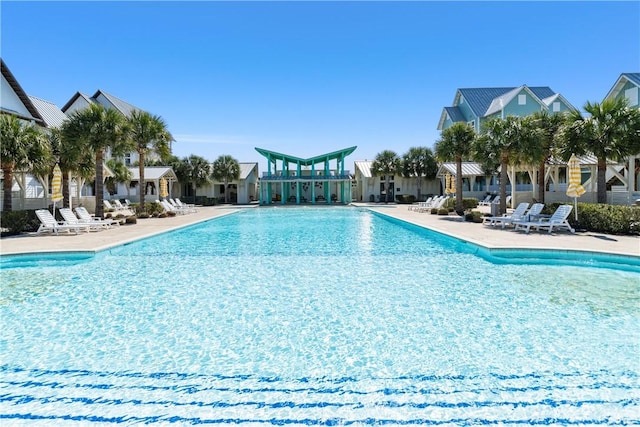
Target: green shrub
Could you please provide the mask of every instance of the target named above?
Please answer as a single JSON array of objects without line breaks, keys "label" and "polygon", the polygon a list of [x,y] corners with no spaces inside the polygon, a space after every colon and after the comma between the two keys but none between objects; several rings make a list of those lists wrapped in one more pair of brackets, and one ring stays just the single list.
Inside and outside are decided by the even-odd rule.
[{"label": "green shrub", "polygon": [[16,235],[25,232],[37,231],[40,223],[35,214],[35,211],[31,210],[24,211],[18,211],[0,212],[0,227],[3,229],[2,234],[3,236]]},{"label": "green shrub", "polygon": [[[575,220],[575,212],[572,211],[568,219],[571,226],[577,229],[610,234],[627,235],[640,235],[640,207],[636,206],[611,205],[606,204],[578,203],[577,207],[578,211],[578,221]],[[555,203],[545,207],[544,213],[553,213],[561,203]]]},{"label": "green shrub", "polygon": [[430,213],[433,214],[438,214],[438,210],[439,212],[438,208],[431,208],[431,209]]},{"label": "green shrub", "polygon": [[[475,198],[463,198],[462,202],[464,210],[468,210],[477,208],[478,204],[478,200]],[[451,211],[455,210],[456,199],[457,198],[453,197],[446,200],[445,206],[446,207],[452,210]]]},{"label": "green shrub", "polygon": [[125,224],[129,225],[132,224],[136,224],[137,222],[137,217],[135,216],[130,216],[126,218],[125,223]]},{"label": "green shrub", "polygon": [[174,217],[178,214],[174,211],[169,211],[165,213],[168,215],[166,216],[170,217]]},{"label": "green shrub", "polygon": [[449,209],[447,208],[441,208],[437,210],[437,214],[440,215],[449,215]]},{"label": "green shrub", "polygon": [[471,211],[465,214],[465,221],[477,223],[482,223],[483,221],[483,213],[479,211]]},{"label": "green shrub", "polygon": [[150,214],[147,212],[141,212],[137,214],[137,218],[144,219],[146,219],[150,217]]},{"label": "green shrub", "polygon": [[395,196],[397,203],[402,204],[411,204],[415,202],[417,198],[413,195],[397,195]]}]

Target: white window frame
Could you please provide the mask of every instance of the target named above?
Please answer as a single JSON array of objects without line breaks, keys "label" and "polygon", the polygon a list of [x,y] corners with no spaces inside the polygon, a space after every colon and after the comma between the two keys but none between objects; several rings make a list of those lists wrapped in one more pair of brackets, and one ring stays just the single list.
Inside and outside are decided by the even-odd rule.
[{"label": "white window frame", "polygon": [[526,94],[519,94],[518,97],[518,105],[526,105],[526,98],[527,98]]},{"label": "white window frame", "polygon": [[552,103],[552,112],[560,112],[561,106],[559,101],[556,101]]}]

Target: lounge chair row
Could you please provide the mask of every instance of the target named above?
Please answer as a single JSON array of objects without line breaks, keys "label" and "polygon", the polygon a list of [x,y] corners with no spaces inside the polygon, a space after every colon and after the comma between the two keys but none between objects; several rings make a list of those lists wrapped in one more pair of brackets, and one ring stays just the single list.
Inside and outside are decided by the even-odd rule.
[{"label": "lounge chair row", "polygon": [[501,224],[503,230],[509,224],[513,225],[515,230],[524,230],[528,234],[532,227],[539,231],[545,229],[550,233],[554,230],[567,230],[574,234],[575,231],[568,222],[568,218],[574,206],[569,205],[560,205],[551,216],[546,216],[541,214],[545,204],[539,203],[535,203],[529,209],[529,203],[521,202],[511,214],[501,216],[485,217],[483,223],[493,226]]},{"label": "lounge chair row", "polygon": [[156,200],[156,202],[160,204],[166,212],[174,212],[177,214],[182,214],[193,213],[197,212],[197,208],[193,205],[189,204],[185,204],[180,201],[177,197],[174,201],[174,199]]},{"label": "lounge chair row", "polygon": [[73,231],[77,234],[82,231],[90,232],[91,231],[99,231],[119,226],[119,222],[109,219],[103,219],[92,217],[84,207],[76,207],[76,214],[69,208],[60,208],[59,211],[64,220],[59,222],[48,209],[44,209],[36,210],[35,213],[41,223],[37,231],[37,235],[43,232],[52,232],[57,235],[61,231],[65,231],[69,233]]},{"label": "lounge chair row", "polygon": [[409,205],[408,209],[413,210],[419,212],[424,212],[429,211],[434,208],[438,209],[443,207],[449,197],[447,196],[438,196],[434,197],[430,197],[424,202],[420,202],[416,204]]}]

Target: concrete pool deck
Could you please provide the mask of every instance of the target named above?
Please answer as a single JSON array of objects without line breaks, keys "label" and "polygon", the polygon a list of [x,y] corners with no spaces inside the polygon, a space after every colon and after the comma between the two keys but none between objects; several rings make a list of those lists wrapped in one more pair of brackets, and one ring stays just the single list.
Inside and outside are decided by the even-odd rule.
[{"label": "concrete pool deck", "polygon": [[[457,215],[441,216],[409,210],[407,205],[354,203],[353,205],[364,208],[417,225],[422,226],[491,249],[535,249],[574,250],[640,257],[640,236],[620,236],[589,232],[577,232],[573,234],[566,232],[551,233],[532,231],[528,234],[498,227],[463,221]],[[249,207],[223,206],[200,207],[197,213],[164,218],[138,219],[137,224],[121,226],[113,229],[97,232],[74,234],[62,233],[58,236],[47,233],[42,235],[28,234],[0,239],[0,254],[5,255],[70,251],[95,252],[154,235],[236,212],[241,209],[260,207],[253,205]]]}]

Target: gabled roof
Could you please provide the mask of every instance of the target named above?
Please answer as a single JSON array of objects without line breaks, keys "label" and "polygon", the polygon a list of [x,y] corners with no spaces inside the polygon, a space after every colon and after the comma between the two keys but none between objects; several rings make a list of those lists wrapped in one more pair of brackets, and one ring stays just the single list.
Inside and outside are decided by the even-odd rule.
[{"label": "gabled roof", "polygon": [[616,81],[611,90],[607,94],[604,99],[612,99],[616,98],[626,83],[629,82],[639,87],[640,87],[640,73],[622,73]]},{"label": "gabled roof", "polygon": [[59,128],[68,117],[54,104],[50,102],[33,96],[28,96],[34,106],[38,111],[42,118],[43,118],[44,124],[47,128]]},{"label": "gabled roof", "polygon": [[68,102],[61,108],[62,112],[66,113],[69,108],[73,105],[78,98],[81,98],[85,100],[89,104],[94,102],[89,96],[80,92],[76,92]]},{"label": "gabled roof", "polygon": [[542,101],[547,107],[551,106],[552,103],[556,101],[560,101],[564,103],[569,109],[578,111],[577,110],[565,97],[560,94],[556,94],[549,97],[542,99]]},{"label": "gabled roof", "polygon": [[107,108],[112,107],[118,111],[126,117],[130,117],[131,113],[136,110],[140,110],[140,109],[120,99],[101,90],[98,90],[92,97],[77,91],[76,94],[62,107],[62,111],[65,112],[75,103],[78,98],[83,98],[88,103],[97,103],[104,104],[97,101],[101,94],[106,99],[109,105],[102,105]]},{"label": "gabled roof", "polygon": [[[499,104],[500,97],[512,95],[515,96],[522,88],[526,88],[532,95],[540,100],[551,96],[556,93],[549,87],[531,87],[523,85],[519,87],[485,88],[466,88],[458,89],[454,102],[456,105],[461,95],[462,95],[472,111],[478,117],[483,117],[489,114],[488,112],[494,100]],[[507,99],[504,97],[503,102]]]},{"label": "gabled roof", "polygon": [[459,107],[455,106],[457,107],[445,107],[445,110],[452,121],[455,122],[466,121],[466,119]]},{"label": "gabled roof", "polygon": [[254,169],[257,171],[258,163],[254,162],[239,162],[240,170],[240,180],[244,180],[248,178],[248,176],[252,173]]},{"label": "gabled roof", "polygon": [[[178,179],[175,173],[171,167],[162,166],[160,167],[156,166],[154,167],[146,166],[144,169],[145,181],[155,181],[160,179],[164,177],[165,178],[173,181],[177,181]],[[131,180],[136,181],[140,179],[139,171],[139,167],[128,167],[128,169],[132,174]]]},{"label": "gabled roof", "polygon": [[15,111],[7,109],[3,107],[2,111],[26,120],[34,120],[40,124],[43,122],[43,118],[35,107],[26,93],[22,88],[3,60],[0,57],[0,67],[2,76],[6,79],[10,86],[27,110],[31,115],[30,117],[24,116]]},{"label": "gabled roof", "polygon": [[371,178],[373,175],[371,171],[373,161],[355,161],[354,164],[356,170],[360,170],[361,173],[363,177],[367,178]]},{"label": "gabled roof", "polygon": [[317,156],[305,159],[272,151],[255,147],[255,150],[267,158],[271,158],[273,160],[280,160],[289,163],[298,163],[303,166],[308,166],[322,162],[342,158],[351,154],[358,147],[354,146],[348,148]]},{"label": "gabled roof", "polygon": [[130,117],[132,112],[140,109],[120,99],[101,90],[98,90],[93,96],[92,98],[95,102],[101,94],[104,96],[112,106],[126,117]]}]

